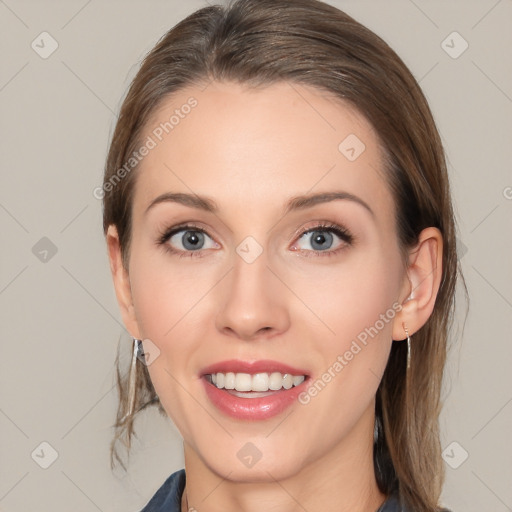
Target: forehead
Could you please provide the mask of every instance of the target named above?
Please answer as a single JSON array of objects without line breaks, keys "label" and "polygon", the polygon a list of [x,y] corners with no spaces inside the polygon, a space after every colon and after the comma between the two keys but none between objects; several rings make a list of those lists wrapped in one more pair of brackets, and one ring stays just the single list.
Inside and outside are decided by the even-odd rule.
[{"label": "forehead", "polygon": [[277,213],[287,199],[296,195],[333,190],[343,190],[358,196],[384,210],[392,208],[391,198],[384,184],[379,141],[371,125],[354,108],[318,89],[284,82],[257,89],[234,83],[211,82],[206,88],[188,87],[163,101],[146,125],[142,140],[151,141],[152,148],[139,164],[133,211],[140,213],[158,195],[168,192],[184,192],[212,197],[221,209],[244,207],[244,211]]}]

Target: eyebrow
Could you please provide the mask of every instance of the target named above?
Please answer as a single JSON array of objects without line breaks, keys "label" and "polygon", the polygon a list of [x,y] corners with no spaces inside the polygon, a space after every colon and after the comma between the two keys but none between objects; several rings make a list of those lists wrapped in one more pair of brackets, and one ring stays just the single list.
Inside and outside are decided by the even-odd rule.
[{"label": "eyebrow", "polygon": [[[357,196],[345,191],[333,191],[292,197],[287,203],[285,209],[285,215],[292,211],[303,210],[319,204],[330,202],[337,200],[348,200],[357,203],[363,207],[374,217],[374,212],[366,202]],[[194,194],[182,193],[173,193],[169,192],[156,197],[149,205],[146,209],[145,214],[151,209],[158,204],[171,202],[213,213],[217,213],[219,209],[214,200],[207,197]]]}]

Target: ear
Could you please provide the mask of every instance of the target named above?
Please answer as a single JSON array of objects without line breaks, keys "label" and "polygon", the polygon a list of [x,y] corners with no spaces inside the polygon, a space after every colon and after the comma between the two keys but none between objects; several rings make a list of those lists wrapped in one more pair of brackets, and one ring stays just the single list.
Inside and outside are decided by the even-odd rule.
[{"label": "ear", "polygon": [[442,278],[442,266],[443,240],[441,232],[436,228],[430,227],[425,229],[420,233],[418,243],[409,253],[409,262],[406,275],[404,279],[402,308],[395,318],[393,324],[393,340],[402,340],[406,338],[404,323],[410,335],[418,331],[427,321],[433,310]]},{"label": "ear", "polygon": [[132,298],[131,289],[128,271],[124,267],[122,261],[122,257],[118,233],[115,225],[109,225],[107,232],[106,239],[108,250],[111,271],[113,279],[117,300],[119,304],[122,317],[125,325],[131,336],[141,340],[140,333],[135,314]]}]

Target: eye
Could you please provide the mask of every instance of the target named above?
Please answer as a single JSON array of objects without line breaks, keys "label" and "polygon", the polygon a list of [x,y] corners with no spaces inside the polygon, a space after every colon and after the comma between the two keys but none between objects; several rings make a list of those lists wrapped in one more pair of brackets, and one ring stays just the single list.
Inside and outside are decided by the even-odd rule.
[{"label": "eye", "polygon": [[220,247],[204,230],[193,225],[188,224],[183,226],[178,226],[171,228],[161,235],[158,240],[158,244],[164,246],[166,250],[172,253],[179,253],[180,257],[191,256],[200,256],[202,250]]},{"label": "eye", "polygon": [[[303,231],[299,238],[298,243],[293,245],[292,250],[304,250],[312,253],[316,256],[329,256],[339,252],[348,246],[352,245],[354,238],[347,229],[341,227],[335,224],[323,223]],[[332,248],[333,244],[336,244],[336,248]],[[307,246],[313,247],[311,251]],[[336,243],[336,238],[340,240]]]},{"label": "eye", "polygon": [[[315,256],[331,256],[345,249],[353,243],[354,237],[346,228],[330,223],[321,223],[300,233],[298,242],[291,247],[291,251],[303,251]],[[190,224],[171,227],[160,235],[157,241],[157,245],[161,246],[167,251],[180,257],[201,257],[205,255],[204,250],[221,247],[207,233],[203,228]],[[306,248],[309,243],[313,250]],[[333,243],[338,246],[332,250]]]}]

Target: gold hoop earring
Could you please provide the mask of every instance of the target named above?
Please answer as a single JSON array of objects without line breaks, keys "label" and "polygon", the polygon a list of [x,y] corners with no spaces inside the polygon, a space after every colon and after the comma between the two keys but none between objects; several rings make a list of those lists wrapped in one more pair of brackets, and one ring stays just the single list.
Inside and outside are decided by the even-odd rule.
[{"label": "gold hoop earring", "polygon": [[410,367],[411,351],[411,339],[405,323],[402,324],[407,337],[407,369],[408,371]]}]

